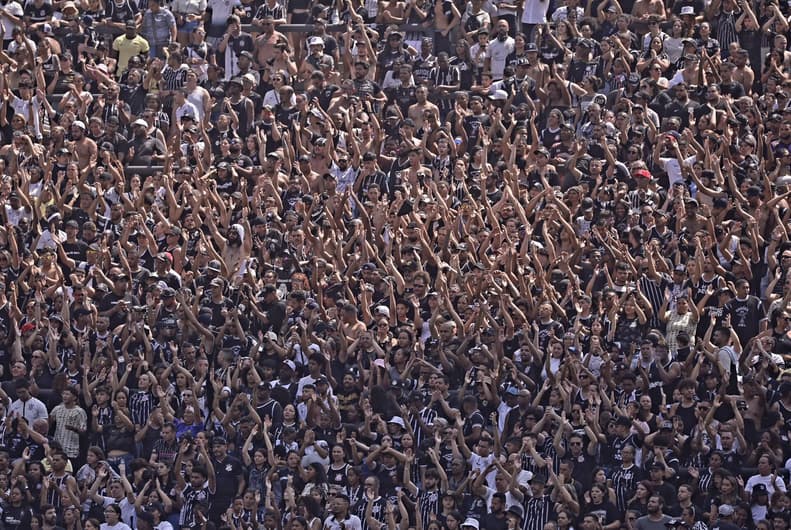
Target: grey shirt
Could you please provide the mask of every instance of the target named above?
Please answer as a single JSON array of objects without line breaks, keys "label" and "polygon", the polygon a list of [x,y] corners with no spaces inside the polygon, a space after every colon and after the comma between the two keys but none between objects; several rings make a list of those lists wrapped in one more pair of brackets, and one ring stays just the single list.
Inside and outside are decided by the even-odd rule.
[{"label": "grey shirt", "polygon": [[653,520],[650,515],[643,516],[637,519],[635,530],[666,530],[665,523],[672,520],[671,517],[663,514],[661,520]]}]

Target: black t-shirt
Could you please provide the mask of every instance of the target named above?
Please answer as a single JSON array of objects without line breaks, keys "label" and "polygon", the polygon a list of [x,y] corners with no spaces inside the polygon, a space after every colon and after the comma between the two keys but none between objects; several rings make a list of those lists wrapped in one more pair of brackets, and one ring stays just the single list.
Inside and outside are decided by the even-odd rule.
[{"label": "black t-shirt", "polygon": [[734,298],[725,305],[725,313],[731,315],[731,324],[743,345],[746,345],[748,341],[759,333],[759,322],[764,317],[764,313],[760,299],[754,296],[748,296],[745,300],[741,300]]},{"label": "black t-shirt", "polygon": [[235,497],[238,487],[239,481],[243,479],[244,475],[244,471],[242,465],[238,459],[227,455],[222,462],[213,458],[213,464],[216,476],[217,490],[214,497],[213,507],[214,511],[220,510],[224,512],[231,500]]},{"label": "black t-shirt", "polygon": [[31,527],[31,522],[32,514],[31,509],[24,504],[19,507],[13,507],[12,505],[4,503],[2,507],[2,514],[0,517],[0,522],[2,522],[4,530],[23,530]]},{"label": "black t-shirt", "polygon": [[605,526],[619,520],[619,512],[615,505],[610,502],[603,502],[603,503],[596,505],[592,503],[588,504],[586,508],[585,514],[590,514],[598,518],[601,525]]},{"label": "black t-shirt", "polygon": [[31,2],[24,6],[24,16],[29,19],[34,23],[47,21],[52,16],[53,8],[51,4],[44,2],[40,7],[36,6],[34,2]]}]

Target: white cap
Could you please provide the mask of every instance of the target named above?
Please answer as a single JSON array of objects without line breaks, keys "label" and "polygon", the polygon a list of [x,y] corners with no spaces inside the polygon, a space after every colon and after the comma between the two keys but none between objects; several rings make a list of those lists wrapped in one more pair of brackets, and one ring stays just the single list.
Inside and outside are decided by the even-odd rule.
[{"label": "white cap", "polygon": [[284,363],[287,366],[293,371],[297,370],[296,369],[296,366],[294,362],[291,360],[285,360]]},{"label": "white cap", "polygon": [[382,315],[388,318],[390,317],[390,312],[388,307],[383,305],[378,305],[380,306],[375,307],[374,312],[377,315],[381,314]]},{"label": "white cap", "polygon": [[265,334],[265,335],[268,339],[272,341],[276,341],[277,339],[277,334],[272,331],[270,331]]},{"label": "white cap", "polygon": [[132,124],[133,127],[140,126],[148,127],[148,123],[144,120],[142,119],[136,119]]},{"label": "white cap", "polygon": [[72,125],[80,128],[84,130],[86,130],[86,126],[85,123],[79,120],[77,120],[73,122]]},{"label": "white cap", "polygon": [[324,42],[322,38],[317,36],[313,36],[308,39],[308,45],[310,46],[319,45],[324,46]]},{"label": "white cap", "polygon": [[313,343],[308,346],[308,351],[311,353],[320,353],[321,351],[321,347],[317,344]]},{"label": "white cap", "polygon": [[499,89],[498,90],[494,90],[490,95],[489,93],[489,98],[493,100],[503,100],[503,101],[508,99],[508,94],[505,90]]},{"label": "white cap", "polygon": [[464,527],[471,527],[477,530],[479,530],[479,522],[475,519],[471,518],[467,518],[462,524],[461,526]]},{"label": "white cap", "polygon": [[403,419],[399,416],[393,416],[389,421],[388,419],[388,423],[396,424],[402,427],[403,428],[405,428],[405,424]]}]

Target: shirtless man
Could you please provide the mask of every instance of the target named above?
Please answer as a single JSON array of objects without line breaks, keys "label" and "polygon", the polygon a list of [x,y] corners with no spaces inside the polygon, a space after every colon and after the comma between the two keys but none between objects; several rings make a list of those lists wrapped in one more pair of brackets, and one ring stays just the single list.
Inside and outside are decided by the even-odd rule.
[{"label": "shirtless man", "polygon": [[242,215],[243,223],[231,225],[227,231],[227,237],[223,237],[219,232],[211,214],[206,215],[206,220],[213,238],[220,248],[222,258],[227,267],[230,275],[231,281],[238,279],[246,272],[247,260],[250,256],[252,248],[251,231],[246,214]]},{"label": "shirtless man", "polygon": [[527,76],[531,78],[535,81],[537,87],[543,87],[545,86],[550,74],[548,65],[544,64],[539,61],[539,50],[535,43],[529,43],[525,46],[525,50],[528,62],[527,72]]},{"label": "shirtless man", "polygon": [[74,152],[76,153],[80,170],[86,169],[91,163],[96,161],[98,152],[97,144],[91,139],[86,136],[86,125],[81,121],[74,121],[71,126],[71,133],[73,141]]},{"label": "shirtless man", "polygon": [[420,148],[416,147],[409,151],[408,159],[409,161],[409,167],[401,171],[401,177],[402,181],[408,184],[408,192],[413,197],[419,197],[420,182],[424,179],[430,179],[432,174],[430,169],[422,165],[422,152]]},{"label": "shirtless man", "polygon": [[664,20],[666,18],[665,13],[665,8],[663,2],[660,0],[636,0],[632,10],[632,17],[646,23],[654,15],[658,16],[660,20]]},{"label": "shirtless man", "polygon": [[326,173],[328,173],[333,163],[333,158],[328,154],[327,139],[325,138],[317,138],[312,148],[312,152],[310,162],[310,169],[323,176]]},{"label": "shirtless man", "polygon": [[366,331],[366,327],[364,323],[358,320],[357,306],[351,304],[347,304],[343,306],[341,314],[340,323],[341,330],[344,334],[348,342],[354,342],[360,335],[360,334]]},{"label": "shirtless man", "polygon": [[451,45],[449,36],[452,31],[461,21],[461,15],[456,6],[451,0],[443,0],[435,2],[434,7],[435,32],[434,45],[435,53],[446,52],[453,55],[453,50]]},{"label": "shirtless man", "polygon": [[740,83],[744,88],[747,95],[751,94],[751,90],[754,82],[755,74],[752,68],[747,64],[749,54],[747,50],[740,48],[732,55],[732,60],[736,67],[732,73],[733,80]]},{"label": "shirtless man", "polygon": [[256,37],[254,42],[255,46],[255,52],[257,64],[261,65],[265,65],[271,60],[276,57],[276,45],[280,42],[287,42],[286,37],[281,33],[274,30],[273,20],[271,16],[267,16],[262,20],[263,33]]},{"label": "shirtless man", "polygon": [[417,102],[410,106],[408,110],[408,114],[415,124],[416,128],[421,128],[423,124],[423,117],[424,111],[431,111],[438,115],[439,115],[439,110],[436,105],[428,101],[428,88],[424,86],[421,86],[416,89],[415,94]]}]

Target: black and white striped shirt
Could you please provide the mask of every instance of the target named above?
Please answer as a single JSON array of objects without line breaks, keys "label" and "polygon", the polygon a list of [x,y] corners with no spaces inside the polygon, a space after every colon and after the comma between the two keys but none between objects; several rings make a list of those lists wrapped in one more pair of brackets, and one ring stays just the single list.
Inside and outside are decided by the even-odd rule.
[{"label": "black and white striped shirt", "polygon": [[616,505],[621,512],[625,512],[629,500],[634,494],[637,484],[641,478],[641,474],[639,468],[633,464],[628,468],[620,467],[615,470],[612,475],[612,482],[616,495]]},{"label": "black and white striped shirt", "polygon": [[530,498],[525,501],[524,506],[524,515],[522,530],[542,530],[546,524],[554,515],[553,503],[549,495],[545,494],[543,496]]},{"label": "black and white striped shirt", "polygon": [[432,426],[437,415],[436,411],[428,407],[424,407],[417,415],[411,415],[410,424],[414,433],[415,441],[414,439],[415,446],[419,446],[423,439],[431,436],[421,426],[417,418],[420,418],[425,425]]},{"label": "black and white striped shirt", "polygon": [[182,493],[183,503],[179,517],[179,524],[181,528],[187,527],[192,528],[197,526],[197,522],[195,518],[196,513],[195,509],[198,505],[202,505],[208,509],[211,495],[207,488],[195,489],[190,485],[187,485]]},{"label": "black and white striped shirt", "polygon": [[644,276],[638,280],[640,285],[641,290],[651,304],[652,310],[652,314],[648,322],[648,327],[654,329],[662,329],[662,325],[659,318],[659,311],[664,301],[664,289],[668,282],[664,278],[658,281],[656,281]]},{"label": "black and white striped shirt", "polygon": [[431,513],[435,516],[439,515],[441,506],[442,493],[438,489],[431,491],[420,489],[417,494],[417,498],[419,502],[421,516],[425,526],[431,521]]},{"label": "black and white striped shirt", "polygon": [[157,406],[158,400],[151,392],[145,391],[137,391],[130,395],[128,402],[131,417],[131,421],[137,426],[141,426],[146,424],[150,415],[152,410]]},{"label": "black and white striped shirt", "polygon": [[286,19],[285,10],[283,6],[278,3],[274,7],[270,7],[265,3],[259,7],[255,15],[254,14],[254,19],[258,20],[262,20],[270,16],[275,20]]},{"label": "black and white striped shirt", "polygon": [[175,69],[167,65],[162,72],[162,79],[164,82],[164,90],[173,91],[180,89],[185,85],[187,73],[189,72],[189,67],[183,64]]},{"label": "black and white striped shirt", "polygon": [[[372,501],[373,505],[371,511],[371,517],[379,522],[384,523],[386,519],[386,510],[385,512],[386,500],[384,497],[379,496]],[[362,524],[362,530],[372,530],[366,518],[366,512],[369,500],[363,495],[356,508],[355,513],[360,519]]]}]

